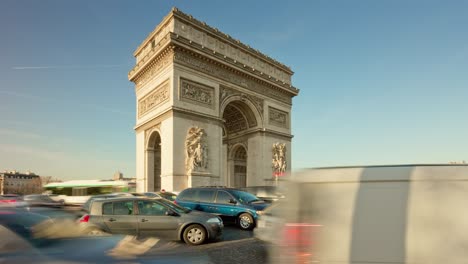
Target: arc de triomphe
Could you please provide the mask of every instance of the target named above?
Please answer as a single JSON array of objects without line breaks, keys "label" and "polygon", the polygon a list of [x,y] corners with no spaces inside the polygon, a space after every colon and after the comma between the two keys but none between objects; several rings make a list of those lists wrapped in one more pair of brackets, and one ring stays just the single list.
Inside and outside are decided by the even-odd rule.
[{"label": "arc de triomphe", "polygon": [[179,191],[191,186],[221,185],[235,187],[273,185],[275,177],[289,171],[291,164],[291,115],[292,99],[300,91],[291,85],[292,72],[290,68],[250,47],[174,8],[135,51],[136,65],[129,73],[129,80],[134,82],[137,102],[136,143],[136,163],[137,191],[156,191],[160,189]]}]

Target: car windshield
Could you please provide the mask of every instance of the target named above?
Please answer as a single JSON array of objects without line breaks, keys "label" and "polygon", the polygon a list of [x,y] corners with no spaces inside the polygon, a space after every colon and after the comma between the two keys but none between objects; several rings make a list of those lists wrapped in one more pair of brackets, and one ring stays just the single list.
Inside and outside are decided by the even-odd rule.
[{"label": "car windshield", "polygon": [[231,192],[236,198],[238,201],[244,204],[253,203],[251,202],[261,201],[259,198],[252,194],[247,192],[235,190]]},{"label": "car windshield", "polygon": [[169,201],[164,199],[160,199],[159,202],[170,208],[178,213],[187,213],[191,212],[191,210],[180,206]]},{"label": "car windshield", "polygon": [[159,193],[160,196],[166,199],[171,201],[175,201],[175,200],[177,197],[178,196],[172,193],[165,192],[163,193]]}]

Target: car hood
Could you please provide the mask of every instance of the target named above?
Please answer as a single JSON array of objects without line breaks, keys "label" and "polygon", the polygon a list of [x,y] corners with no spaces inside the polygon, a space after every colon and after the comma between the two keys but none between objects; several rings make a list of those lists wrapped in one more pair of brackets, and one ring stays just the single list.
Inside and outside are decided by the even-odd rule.
[{"label": "car hood", "polygon": [[255,210],[260,211],[264,210],[264,209],[270,205],[270,204],[262,202],[260,203],[253,202],[255,203],[250,203],[249,205],[253,207]]}]

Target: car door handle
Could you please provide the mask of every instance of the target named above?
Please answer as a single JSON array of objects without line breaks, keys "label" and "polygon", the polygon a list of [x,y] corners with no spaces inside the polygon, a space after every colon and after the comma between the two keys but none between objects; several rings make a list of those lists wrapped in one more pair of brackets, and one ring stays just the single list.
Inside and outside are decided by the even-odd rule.
[{"label": "car door handle", "polygon": [[108,221],[113,222],[117,220],[113,218],[112,219],[111,217]]},{"label": "car door handle", "polygon": [[150,220],[145,219],[141,219],[141,222],[146,222]]}]

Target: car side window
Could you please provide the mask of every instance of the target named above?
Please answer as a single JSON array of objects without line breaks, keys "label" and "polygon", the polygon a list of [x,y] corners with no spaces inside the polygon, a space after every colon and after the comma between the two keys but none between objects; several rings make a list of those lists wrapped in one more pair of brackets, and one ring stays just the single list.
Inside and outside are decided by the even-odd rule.
[{"label": "car side window", "polygon": [[104,203],[103,206],[103,215],[112,215],[113,213],[113,207],[112,203]]},{"label": "car side window", "polygon": [[179,200],[185,200],[189,201],[194,199],[195,190],[193,189],[189,189],[183,192],[179,195]]},{"label": "car side window", "polygon": [[131,215],[133,212],[133,201],[123,201],[121,202],[113,202],[113,214],[116,215]]},{"label": "car side window", "polygon": [[224,191],[218,191],[217,194],[216,203],[227,204],[229,204],[231,199],[233,199],[233,198],[228,192]]},{"label": "car side window", "polygon": [[196,199],[200,202],[206,202],[210,203],[214,202],[214,198],[215,192],[214,190],[199,190],[198,193],[198,199]]},{"label": "car side window", "polygon": [[138,205],[139,215],[143,215],[160,216],[165,216],[167,211],[168,211],[166,207],[156,202],[152,201],[138,201]]}]

